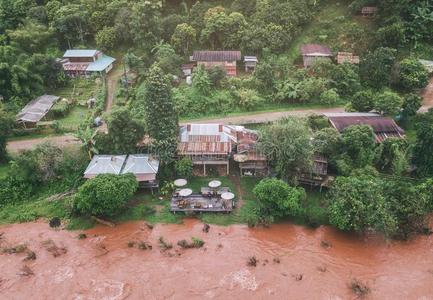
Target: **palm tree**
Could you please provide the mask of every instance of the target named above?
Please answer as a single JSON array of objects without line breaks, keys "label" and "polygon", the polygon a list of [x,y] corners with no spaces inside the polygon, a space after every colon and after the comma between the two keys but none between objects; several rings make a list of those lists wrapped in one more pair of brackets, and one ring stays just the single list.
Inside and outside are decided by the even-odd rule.
[{"label": "palm tree", "polygon": [[94,154],[98,154],[99,152],[95,145],[95,137],[97,133],[97,131],[93,129],[89,126],[84,129],[79,129],[75,135],[82,143],[85,150],[88,154],[89,155],[89,159],[91,160]]}]

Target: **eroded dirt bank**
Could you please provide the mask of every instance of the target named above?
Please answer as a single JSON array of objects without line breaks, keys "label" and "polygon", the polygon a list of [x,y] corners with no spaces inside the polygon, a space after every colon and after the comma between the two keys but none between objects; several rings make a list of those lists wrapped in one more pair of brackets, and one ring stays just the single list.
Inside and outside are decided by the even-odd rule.
[{"label": "eroded dirt bank", "polygon": [[[360,238],[341,233],[329,227],[324,227],[314,230],[288,224],[275,225],[268,229],[250,229],[241,225],[226,227],[211,226],[209,233],[202,232],[203,224],[189,219],[182,225],[157,225],[152,230],[141,222],[130,223],[111,228],[100,227],[86,231],[87,239],[77,239],[79,232],[55,231],[43,222],[13,225],[0,227],[2,249],[25,243],[36,255],[36,259],[23,261],[29,253],[0,253],[0,299],[7,299],[336,299],[351,299],[356,298],[348,286],[352,279],[356,278],[366,283],[371,290],[366,299],[433,299],[433,236],[421,236],[412,241],[387,243],[378,237]],[[182,239],[190,240],[192,236],[199,237],[205,241],[204,248],[182,250],[175,244]],[[137,247],[129,248],[128,241],[145,241],[152,246],[152,250],[142,250]],[[160,236],[174,245],[173,249],[161,252],[158,240]],[[257,267],[247,266],[249,256],[255,256],[258,260]]]}]

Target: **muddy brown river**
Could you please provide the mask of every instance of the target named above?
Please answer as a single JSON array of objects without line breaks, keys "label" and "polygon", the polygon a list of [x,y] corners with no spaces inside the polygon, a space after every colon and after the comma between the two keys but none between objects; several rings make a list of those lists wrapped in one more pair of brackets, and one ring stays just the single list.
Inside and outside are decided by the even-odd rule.
[{"label": "muddy brown river", "polygon": [[[187,220],[181,225],[157,225],[151,230],[142,222],[127,223],[114,228],[99,227],[86,231],[87,239],[77,239],[79,232],[52,229],[44,222],[20,224],[0,227],[0,245],[4,250],[25,243],[28,249],[21,253],[0,253],[0,299],[217,299],[353,299],[357,297],[349,287],[351,280],[357,279],[367,285],[370,291],[365,299],[433,299],[433,236],[419,236],[408,242],[388,242],[377,236],[361,237],[342,233],[330,227],[311,229],[290,224],[274,225],[270,228],[251,229],[241,225],[225,227],[211,226],[208,233],[202,232],[203,224],[195,220]],[[200,249],[182,249],[175,244],[182,239],[190,240],[192,236],[201,238],[206,244]],[[152,250],[143,250],[136,247],[127,247],[130,241],[144,241],[152,245]],[[158,239],[162,236],[167,243],[173,243],[173,249],[161,251]],[[247,265],[248,258],[254,256],[258,261],[256,267]],[[31,249],[36,255],[36,259],[24,260]]]}]

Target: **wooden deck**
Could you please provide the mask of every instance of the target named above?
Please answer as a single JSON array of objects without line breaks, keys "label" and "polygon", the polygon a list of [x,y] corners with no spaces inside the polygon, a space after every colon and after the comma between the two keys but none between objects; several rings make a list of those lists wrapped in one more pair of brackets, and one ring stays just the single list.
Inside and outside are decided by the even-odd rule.
[{"label": "wooden deck", "polygon": [[223,201],[220,197],[216,196],[205,196],[201,194],[196,193],[191,195],[187,197],[181,197],[173,195],[171,202],[171,211],[175,213],[179,212],[232,212],[234,205],[234,201]]}]

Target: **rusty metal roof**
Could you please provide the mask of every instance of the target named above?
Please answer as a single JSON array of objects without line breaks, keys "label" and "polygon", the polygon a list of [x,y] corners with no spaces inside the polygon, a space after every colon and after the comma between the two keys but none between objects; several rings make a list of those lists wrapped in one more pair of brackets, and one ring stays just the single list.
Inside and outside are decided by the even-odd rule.
[{"label": "rusty metal roof", "polygon": [[318,44],[306,44],[302,46],[301,47],[301,54],[304,56],[326,56],[324,57],[332,56],[332,52],[330,48],[326,46]]},{"label": "rusty metal roof", "polygon": [[178,144],[178,150],[179,154],[183,155],[192,154],[223,154],[228,155],[232,150],[232,142],[182,142]]},{"label": "rusty metal roof", "polygon": [[239,51],[194,51],[193,54],[193,60],[196,61],[236,61],[241,60],[241,52]]},{"label": "rusty metal roof", "polygon": [[357,115],[351,116],[347,115],[341,116],[332,116],[328,117],[330,124],[341,133],[348,127],[354,125],[368,125],[372,128],[374,132],[376,137],[376,141],[380,143],[385,139],[389,137],[396,137],[400,138],[404,137],[404,130],[397,125],[393,119],[377,115],[378,116],[367,116]]}]

